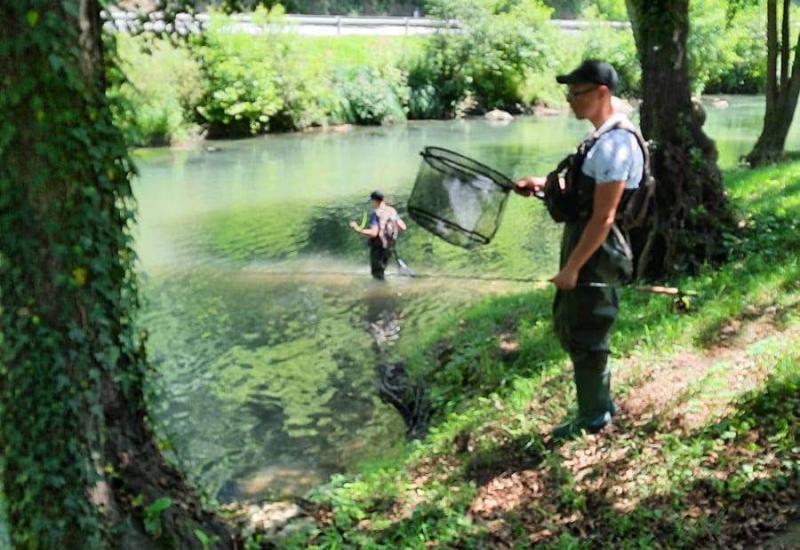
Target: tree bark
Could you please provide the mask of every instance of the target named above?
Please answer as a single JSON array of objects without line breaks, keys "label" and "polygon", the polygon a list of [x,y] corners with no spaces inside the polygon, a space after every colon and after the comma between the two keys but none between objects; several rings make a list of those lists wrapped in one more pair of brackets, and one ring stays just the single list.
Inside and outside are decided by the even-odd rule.
[{"label": "tree bark", "polygon": [[767,43],[768,53],[766,97],[766,106],[762,131],[753,149],[746,157],[748,164],[753,167],[778,161],[782,158],[788,133],[792,123],[800,92],[800,34],[794,49],[794,61],[791,60],[792,48],[790,48],[790,0],[783,0],[783,6],[781,22],[781,41],[778,43],[778,29],[777,0],[767,0]]},{"label": "tree bark", "polygon": [[717,162],[717,152],[714,142],[702,132],[702,120],[692,102],[688,70],[687,41],[689,29],[688,0],[626,0],[642,68],[643,102],[640,110],[643,135],[656,145],[651,159],[653,171],[658,182],[656,194],[656,212],[651,230],[637,268],[640,275],[647,277],[659,277],[667,274],[695,272],[705,263],[718,261],[726,258],[726,251],[721,242],[722,231],[731,225],[733,218],[728,207]]},{"label": "tree bark", "polygon": [[0,372],[0,452],[3,456],[2,477],[12,542],[18,548],[204,548],[234,548],[234,539],[223,521],[203,508],[195,492],[161,454],[147,417],[144,386],[148,370],[142,338],[136,334],[133,317],[138,305],[131,232],[135,212],[130,184],[134,171],[119,131],[111,125],[104,87],[104,62],[98,0],[20,0],[0,6],[0,72],[3,76],[0,99],[0,233],[0,326],[2,342]]}]

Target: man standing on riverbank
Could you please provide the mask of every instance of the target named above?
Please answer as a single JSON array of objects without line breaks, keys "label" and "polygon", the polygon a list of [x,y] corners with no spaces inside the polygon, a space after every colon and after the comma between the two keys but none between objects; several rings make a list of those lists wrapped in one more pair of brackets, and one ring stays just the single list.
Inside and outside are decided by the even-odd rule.
[{"label": "man standing on riverbank", "polygon": [[[576,436],[585,431],[596,434],[609,423],[615,411],[610,392],[610,372],[608,364],[610,332],[618,314],[618,297],[615,285],[631,276],[632,256],[627,237],[614,222],[644,177],[644,141],[624,114],[613,111],[611,99],[619,80],[616,71],[607,63],[589,60],[567,75],[557,76],[557,82],[568,85],[567,100],[577,119],[590,121],[594,127],[592,134],[579,145],[577,152],[563,161],[557,170],[546,177],[527,177],[516,182],[517,192],[525,196],[543,195],[553,220],[565,223],[561,245],[560,272],[551,280],[557,288],[553,309],[554,328],[562,346],[569,354],[573,364],[578,406],[578,418],[554,429],[553,436],[560,439]],[[595,287],[586,283],[603,283]]]},{"label": "man standing on riverbank", "polygon": [[378,280],[385,280],[385,270],[394,251],[394,246],[400,231],[404,231],[407,227],[394,208],[386,203],[383,194],[379,191],[374,191],[370,196],[373,211],[365,228],[360,227],[355,221],[350,221],[350,227],[362,236],[367,237],[370,250],[370,263],[372,277]]}]

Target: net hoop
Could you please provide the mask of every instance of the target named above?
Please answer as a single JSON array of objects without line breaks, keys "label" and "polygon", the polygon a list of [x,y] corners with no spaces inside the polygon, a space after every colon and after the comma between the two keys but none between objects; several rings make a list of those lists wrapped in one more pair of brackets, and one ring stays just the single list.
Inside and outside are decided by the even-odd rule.
[{"label": "net hoop", "polygon": [[[412,219],[441,238],[452,244],[468,248],[488,244],[496,234],[505,206],[505,201],[502,202],[494,217],[493,228],[491,232],[480,232],[461,226],[453,220],[442,217],[428,209],[423,205],[412,204],[414,192],[408,206],[408,212]],[[420,154],[425,164],[431,169],[444,175],[454,172],[461,174],[464,180],[470,180],[478,176],[488,179],[497,187],[497,192],[506,195],[515,187],[512,180],[503,174],[481,163],[463,155],[441,147],[428,146]],[[454,231],[454,235],[436,229],[442,226]]]},{"label": "net hoop", "polygon": [[438,170],[432,160],[440,162],[449,168],[466,174],[475,173],[488,177],[494,183],[506,191],[510,191],[514,189],[514,182],[505,175],[493,169],[482,163],[456,152],[444,148],[433,146],[428,146],[420,154],[431,167]]}]

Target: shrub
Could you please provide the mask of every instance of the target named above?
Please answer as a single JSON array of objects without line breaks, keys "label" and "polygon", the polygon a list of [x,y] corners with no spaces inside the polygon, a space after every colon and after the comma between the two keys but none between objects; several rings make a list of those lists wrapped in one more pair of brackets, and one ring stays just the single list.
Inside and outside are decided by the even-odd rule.
[{"label": "shrub", "polygon": [[730,51],[717,65],[716,70],[709,70],[703,88],[705,93],[732,93],[755,94],[764,92],[766,84],[766,70],[767,64],[765,11],[761,5],[740,9],[728,22],[724,32],[725,37],[720,46]]},{"label": "shrub", "polygon": [[526,79],[532,74],[552,67],[550,45],[554,42],[548,39],[552,32],[546,24],[551,12],[538,0],[431,0],[427,7],[431,16],[446,19],[457,19],[462,25],[462,32],[443,32],[433,36],[415,59],[409,64],[410,115],[415,118],[425,118],[451,116],[456,113],[461,102],[472,95],[480,108],[487,109],[513,106],[524,101]]},{"label": "shrub", "polygon": [[195,42],[197,52],[201,60],[208,86],[197,110],[209,127],[209,134],[213,136],[230,137],[259,133],[268,129],[271,118],[282,110],[285,104],[279,86],[279,73],[282,61],[288,53],[287,39],[278,31],[266,26],[281,15],[280,7],[269,11],[261,7],[253,14],[253,22],[266,28],[263,33],[255,35],[242,32],[231,32],[231,19],[227,16],[214,13],[205,32]]},{"label": "shrub", "polygon": [[405,74],[397,68],[389,67],[383,69],[369,68],[339,71],[333,80],[339,100],[338,108],[333,116],[336,121],[357,124],[385,124],[405,121],[409,95]]},{"label": "shrub", "polygon": [[185,138],[191,132],[195,110],[203,93],[203,80],[200,66],[193,58],[187,48],[172,44],[166,40],[145,36],[132,37],[121,33],[116,36],[116,47],[120,65],[125,77],[116,78],[112,75],[108,94],[112,104],[115,122],[124,132],[129,142],[134,145],[162,145]]}]

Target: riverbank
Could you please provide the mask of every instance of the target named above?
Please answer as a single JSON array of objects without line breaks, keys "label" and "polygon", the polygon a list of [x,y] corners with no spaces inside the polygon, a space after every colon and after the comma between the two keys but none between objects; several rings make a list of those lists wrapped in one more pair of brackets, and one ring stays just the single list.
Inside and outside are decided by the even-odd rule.
[{"label": "riverbank", "polygon": [[316,524],[283,541],[284,547],[373,547],[396,548],[469,547],[505,548],[537,544],[547,547],[724,547],[761,541],[796,514],[800,483],[800,404],[797,365],[800,360],[800,225],[792,215],[800,205],[800,162],[759,170],[726,172],[726,185],[741,214],[741,235],[729,235],[733,258],[724,267],[670,282],[698,294],[689,307],[631,291],[625,292],[614,342],[614,385],[620,412],[611,431],[555,447],[546,440],[549,429],[565,417],[573,403],[570,367],[551,334],[549,311],[551,291],[494,298],[444,321],[425,343],[404,350],[410,372],[424,382],[436,413],[428,439],[410,445],[402,462],[368,464],[358,476],[338,476],[314,493],[306,507]]},{"label": "riverbank", "polygon": [[[640,71],[631,29],[609,30],[600,24],[575,37],[551,25],[551,10],[513,2],[509,5],[452,5],[445,19],[460,19],[464,32],[414,36],[381,37],[363,36],[310,37],[274,30],[257,35],[233,31],[235,19],[215,13],[202,36],[171,40],[148,33],[136,36],[115,35],[119,69],[109,73],[110,92],[115,120],[134,146],[176,144],[199,137],[230,138],[347,124],[386,125],[411,120],[446,119],[501,109],[517,114],[532,112],[537,107],[563,107],[563,92],[554,80],[555,75],[572,69],[582,59],[592,57],[610,59],[620,72],[620,95],[633,98],[639,93]],[[696,18],[689,46],[694,93],[758,93],[763,87],[764,43],[757,34],[764,28],[753,11],[737,11],[736,25],[727,21],[726,11],[717,5]],[[262,24],[282,21],[281,9],[252,13],[253,21]],[[602,23],[608,14],[590,13],[587,20]]]}]

